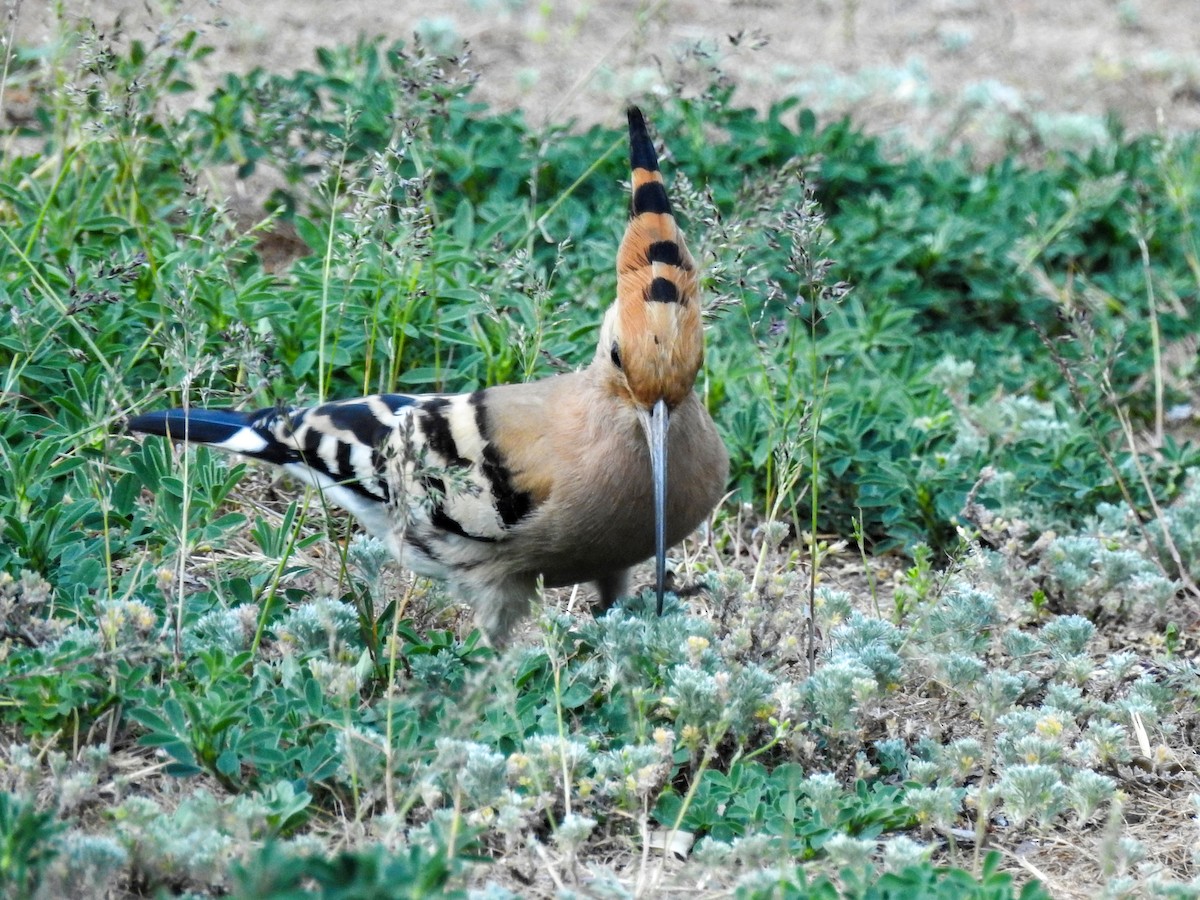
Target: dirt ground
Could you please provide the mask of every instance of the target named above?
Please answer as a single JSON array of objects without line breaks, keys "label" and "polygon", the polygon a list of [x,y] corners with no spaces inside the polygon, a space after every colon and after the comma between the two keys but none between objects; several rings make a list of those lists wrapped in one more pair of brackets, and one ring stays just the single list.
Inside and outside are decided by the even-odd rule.
[{"label": "dirt ground", "polygon": [[[822,116],[849,114],[875,132],[901,131],[913,141],[987,142],[992,121],[1008,115],[1060,131],[1063,141],[1084,140],[1110,111],[1136,131],[1161,127],[1176,131],[1200,128],[1200,35],[1194,3],[1183,0],[889,0],[699,0],[532,2],[528,0],[443,0],[441,4],[403,0],[336,3],[331,0],[181,0],[77,0],[62,5],[67,16],[89,18],[111,33],[118,21],[130,36],[150,37],[151,22],[180,21],[200,29],[216,51],[204,63],[207,78],[260,66],[283,72],[312,64],[315,47],[352,41],[361,34],[408,40],[415,32],[435,49],[453,51],[466,40],[480,78],[476,96],[499,108],[522,108],[533,125],[576,118],[581,124],[618,120],[620,107],[630,98],[695,87],[686,72],[716,61],[737,85],[736,100],[760,106],[788,96],[799,96]],[[3,0],[19,40],[34,41],[50,33],[55,3]],[[710,56],[681,63],[679,58],[698,45]]]}]

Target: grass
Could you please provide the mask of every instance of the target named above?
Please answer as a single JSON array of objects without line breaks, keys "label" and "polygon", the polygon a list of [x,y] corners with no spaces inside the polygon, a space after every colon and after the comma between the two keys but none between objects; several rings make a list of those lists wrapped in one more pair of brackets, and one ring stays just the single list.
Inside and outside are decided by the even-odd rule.
[{"label": "grass", "polygon": [[[260,405],[387,389],[452,390],[545,375],[590,359],[624,213],[622,139],[614,129],[540,131],[471,102],[469,72],[417,46],[330,48],[296,76],[234,75],[186,114],[167,112],[202,49],[192,34],[150,48],[64,28],[50,48],[14,52],[4,82],[32,94],[34,111],[0,162],[0,534],[0,886],[15,894],[53,896],[85,883],[99,896],[168,893],[292,896],[303,887],[348,895],[539,895],[587,889],[646,895],[695,889],[740,896],[985,897],[1194,895],[1200,864],[1190,846],[1196,771],[1195,583],[1200,565],[1195,447],[1172,436],[1165,411],[1188,401],[1194,373],[1197,139],[1113,135],[1101,149],[1030,165],[891,153],[846,122],[824,124],[789,102],[761,115],[734,107],[719,79],[703,101],[669,101],[653,113],[690,243],[706,270],[711,347],[700,387],[732,452],[734,493],[702,540],[678,551],[677,576],[691,594],[658,618],[643,595],[598,621],[567,613],[577,597],[557,594],[513,650],[497,658],[430,584],[414,582],[319,501],[225,457],[128,439],[119,424],[132,411],[180,403]],[[240,229],[204,186],[208,172],[270,168],[283,186],[259,225]],[[266,239],[296,248],[279,273],[263,267]],[[692,846],[683,862],[658,849]]]}]

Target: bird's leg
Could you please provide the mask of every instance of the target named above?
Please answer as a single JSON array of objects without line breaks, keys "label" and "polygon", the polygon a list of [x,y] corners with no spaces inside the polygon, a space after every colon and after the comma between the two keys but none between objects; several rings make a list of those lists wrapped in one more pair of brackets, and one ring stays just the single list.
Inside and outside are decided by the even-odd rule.
[{"label": "bird's leg", "polygon": [[531,601],[537,592],[537,577],[527,575],[511,575],[496,580],[466,579],[459,580],[459,595],[465,598],[475,610],[476,622],[494,648],[501,649],[506,645],[513,629],[518,622],[528,615]]},{"label": "bird's leg", "polygon": [[608,611],[620,597],[626,593],[629,580],[629,569],[608,573],[597,579],[594,583],[600,598],[595,608],[594,612],[597,617]]}]

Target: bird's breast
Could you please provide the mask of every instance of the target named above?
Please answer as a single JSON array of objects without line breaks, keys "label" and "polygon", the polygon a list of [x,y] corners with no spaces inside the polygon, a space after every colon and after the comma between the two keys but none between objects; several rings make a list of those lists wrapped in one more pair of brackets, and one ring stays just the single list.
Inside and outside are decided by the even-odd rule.
[{"label": "bird's breast", "polygon": [[[531,564],[552,585],[587,581],[640,562],[654,553],[654,514],[651,465],[646,438],[636,414],[630,408],[599,403],[589,416],[574,421],[575,432],[570,439],[556,442],[556,469],[548,501],[512,535]],[[668,444],[667,509],[667,544],[682,540],[701,523],[719,501],[728,473],[728,458],[714,425],[694,394],[673,413]]]}]

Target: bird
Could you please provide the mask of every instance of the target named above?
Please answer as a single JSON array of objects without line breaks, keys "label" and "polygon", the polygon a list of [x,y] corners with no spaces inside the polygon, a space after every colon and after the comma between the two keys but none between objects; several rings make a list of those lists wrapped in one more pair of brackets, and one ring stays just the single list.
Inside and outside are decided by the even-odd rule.
[{"label": "bird", "polygon": [[584,368],[523,383],[495,385],[460,394],[384,393],[304,407],[279,406],[253,411],[189,408],[141,413],[126,422],[129,431],[207,445],[277,466],[349,512],[408,570],[446,583],[452,595],[474,609],[477,626],[494,646],[503,646],[537,595],[539,579],[548,588],[593,582],[599,594],[597,614],[611,607],[628,589],[630,568],[654,556],[657,608],[662,615],[666,551],[698,527],[720,503],[728,476],[729,456],[710,414],[694,388],[705,354],[698,270],[673,213],[655,148],[641,110],[627,109],[631,179],[630,215],[616,254],[617,294],[603,315],[595,355]]}]

